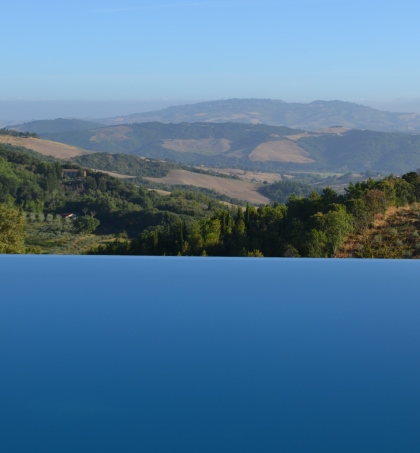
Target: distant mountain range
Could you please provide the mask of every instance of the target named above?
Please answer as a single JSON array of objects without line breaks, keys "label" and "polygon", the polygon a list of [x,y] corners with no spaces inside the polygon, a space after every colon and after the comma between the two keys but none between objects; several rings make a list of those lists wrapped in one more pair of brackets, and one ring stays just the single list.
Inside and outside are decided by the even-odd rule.
[{"label": "distant mountain range", "polygon": [[315,101],[308,104],[288,103],[276,100],[254,99],[232,99],[172,107],[157,111],[92,121],[61,119],[29,122],[14,128],[20,131],[36,132],[43,138],[98,152],[125,153],[160,159],[167,159],[186,164],[220,167],[230,167],[266,171],[312,171],[359,172],[367,170],[400,173],[409,171],[420,167],[420,115],[383,112],[362,105],[339,101]]},{"label": "distant mountain range", "polygon": [[170,107],[160,110],[89,121],[75,119],[69,120],[60,119],[28,122],[13,128],[18,130],[39,133],[50,133],[97,128],[103,125],[116,125],[151,122],[174,123],[214,122],[212,123],[230,122],[254,124],[265,124],[275,126],[285,126],[313,131],[322,128],[334,126],[340,126],[353,129],[415,133],[420,133],[420,114],[412,113],[397,113],[380,111],[363,105],[340,101],[315,101],[307,104],[299,103],[287,103],[281,100],[259,99],[232,99],[216,101],[204,102]]},{"label": "distant mountain range", "polygon": [[161,110],[103,119],[97,121],[108,125],[112,125],[151,122],[176,123],[189,122],[232,122],[281,126],[311,130],[339,125],[350,129],[367,129],[379,131],[420,132],[420,114],[410,113],[396,113],[380,111],[360,104],[340,101],[315,101],[307,104],[301,103],[287,103],[281,100],[261,99],[230,99],[169,107]]}]

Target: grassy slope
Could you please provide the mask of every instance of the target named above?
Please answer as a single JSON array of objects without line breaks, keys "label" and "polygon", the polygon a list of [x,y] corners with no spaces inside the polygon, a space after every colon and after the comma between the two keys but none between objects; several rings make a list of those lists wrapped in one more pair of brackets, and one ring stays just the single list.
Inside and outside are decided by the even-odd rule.
[{"label": "grassy slope", "polygon": [[257,192],[258,184],[256,184],[244,181],[202,174],[178,169],[176,169],[171,171],[169,175],[163,178],[145,178],[147,179],[156,182],[172,185],[190,185],[215,190],[215,191],[226,195],[233,198],[250,201],[248,202],[258,204],[263,203],[265,204],[269,202],[269,198]]},{"label": "grassy slope", "polygon": [[382,258],[420,258],[420,204],[416,203],[411,205],[397,208],[393,207],[389,208],[384,215],[377,215],[372,227],[359,234],[350,234],[341,250],[340,250],[337,257]]},{"label": "grassy slope", "polygon": [[[94,153],[87,155],[88,151],[56,142],[40,139],[4,136],[0,136],[0,143],[7,143],[35,150],[41,154],[51,156],[62,159],[75,158],[75,162],[84,167],[105,173],[115,177],[129,179],[136,176],[157,175],[168,175],[171,170],[172,166],[164,162],[156,162],[146,161],[135,156],[115,155]],[[181,174],[174,173],[168,180],[164,178],[150,178],[151,181],[172,185],[190,185],[214,190],[223,195],[252,203],[265,203],[270,200],[256,191],[259,185],[227,178],[204,175],[180,169]],[[112,171],[113,167],[118,169],[122,172]],[[108,165],[102,164],[105,159]]]},{"label": "grassy slope", "polygon": [[0,143],[10,144],[16,146],[21,146],[35,151],[43,155],[52,156],[61,159],[67,159],[89,153],[91,152],[89,151],[65,144],[47,140],[35,138],[14,137],[5,135],[0,135]]}]

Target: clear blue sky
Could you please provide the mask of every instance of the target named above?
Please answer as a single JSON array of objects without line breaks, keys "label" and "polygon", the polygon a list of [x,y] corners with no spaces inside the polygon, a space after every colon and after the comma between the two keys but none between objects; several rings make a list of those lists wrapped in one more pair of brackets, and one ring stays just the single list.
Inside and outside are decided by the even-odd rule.
[{"label": "clear blue sky", "polygon": [[206,0],[74,0],[70,2],[15,0],[2,5],[0,39],[2,43],[2,65],[0,73],[0,99],[99,100],[161,99],[204,100],[238,97],[257,97],[283,99],[287,101],[308,101],[316,99],[383,100],[420,97],[420,2],[412,0],[276,0],[222,0],[218,1]]}]

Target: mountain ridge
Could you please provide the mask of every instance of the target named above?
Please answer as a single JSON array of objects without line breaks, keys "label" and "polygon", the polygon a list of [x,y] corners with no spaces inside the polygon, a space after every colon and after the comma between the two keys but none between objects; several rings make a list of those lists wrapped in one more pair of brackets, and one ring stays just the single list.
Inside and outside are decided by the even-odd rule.
[{"label": "mountain ridge", "polygon": [[168,107],[164,109],[109,118],[104,118],[97,121],[107,125],[130,124],[140,122],[187,123],[200,122],[234,122],[256,124],[265,124],[273,126],[284,126],[309,130],[314,130],[338,125],[354,129],[367,129],[379,131],[420,132],[420,114],[412,113],[399,113],[382,111],[364,105],[351,102],[335,100],[331,101],[316,100],[309,103],[288,103],[282,100],[264,99],[236,99],[209,101]]},{"label": "mountain ridge", "polygon": [[342,126],[347,128],[388,132],[420,133],[420,114],[414,113],[399,113],[383,111],[357,103],[337,100],[330,101],[316,100],[309,103],[288,103],[282,100],[264,99],[239,99],[234,99],[210,101],[168,107],[164,109],[92,120],[59,118],[54,120],[39,120],[8,127],[16,130],[40,134],[92,129],[100,127],[149,122],[174,123],[193,123],[197,122],[218,123],[230,122],[254,124],[264,124],[272,126],[283,126],[311,131],[336,126]]}]

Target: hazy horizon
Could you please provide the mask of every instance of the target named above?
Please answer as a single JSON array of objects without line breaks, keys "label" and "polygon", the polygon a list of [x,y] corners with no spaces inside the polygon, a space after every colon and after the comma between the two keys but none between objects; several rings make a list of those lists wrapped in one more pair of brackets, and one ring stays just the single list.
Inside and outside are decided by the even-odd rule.
[{"label": "hazy horizon", "polygon": [[[108,100],[101,101],[83,100],[79,101],[63,100],[0,100],[0,127],[38,120],[63,118],[96,119],[115,117],[163,109],[170,106],[193,104],[198,102],[209,101],[209,99],[195,100],[188,99],[170,100]],[[401,99],[388,101],[368,100],[347,101],[368,106],[383,111],[407,113],[420,113],[420,99]],[[314,99],[301,103],[313,102]],[[287,102],[300,102],[288,100]]]},{"label": "hazy horizon", "polygon": [[[381,105],[388,110],[420,111],[419,91],[420,61],[417,57],[419,36],[417,20],[420,4],[412,0],[391,0],[385,3],[378,0],[241,0],[208,0],[152,2],[148,0],[127,0],[122,4],[107,0],[78,0],[65,4],[54,4],[47,0],[36,2],[22,1],[3,4],[2,13],[6,20],[0,32],[4,42],[2,71],[0,77],[0,98],[10,103],[13,99],[52,100],[66,100],[62,111],[49,110],[50,117],[65,116],[99,117],[141,112],[140,107],[120,110],[121,104],[110,107],[112,102],[120,103],[124,100],[162,100],[160,106],[226,98],[267,98],[298,102],[339,99],[371,105]],[[21,113],[12,102],[9,112],[1,112],[0,119],[39,119],[46,104],[39,103],[42,112],[30,111],[35,104],[27,103],[28,111]],[[85,104],[86,115],[80,110],[71,110],[69,102],[78,102],[83,99],[102,103],[103,114]],[[392,100],[408,100],[405,104]],[[154,110],[149,102],[146,110]],[[414,108],[403,108],[408,104]]]}]

